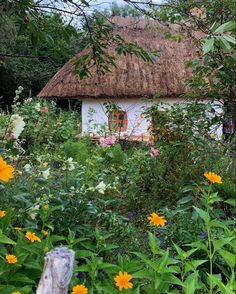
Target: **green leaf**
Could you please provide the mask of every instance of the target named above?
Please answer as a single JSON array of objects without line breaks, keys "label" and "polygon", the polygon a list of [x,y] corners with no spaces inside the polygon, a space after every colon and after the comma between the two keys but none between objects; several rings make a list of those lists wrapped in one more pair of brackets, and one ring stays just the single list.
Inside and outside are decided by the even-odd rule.
[{"label": "green leaf", "polygon": [[236,43],[236,39],[233,37],[229,35],[224,35],[223,38],[227,40],[229,42],[235,45]]},{"label": "green leaf", "polygon": [[205,223],[209,223],[210,219],[210,215],[208,214],[209,213],[199,208],[195,207],[194,208],[199,215],[204,221]]},{"label": "green leaf", "polygon": [[223,24],[216,29],[215,32],[215,33],[219,34],[217,33],[222,33],[230,31],[236,28],[236,22],[234,21],[230,21],[228,22]]},{"label": "green leaf", "polygon": [[230,252],[226,250],[222,249],[220,250],[219,251],[219,252],[222,257],[228,265],[232,268],[234,268],[236,261],[236,255],[231,253],[232,252]]},{"label": "green leaf", "polygon": [[153,254],[157,254],[160,250],[160,246],[159,241],[155,235],[151,233],[149,233],[149,243],[151,250]]},{"label": "green leaf", "polygon": [[206,260],[190,260],[192,261],[188,261],[185,265],[185,272],[191,271],[195,271],[197,268],[197,267],[206,262],[208,261]]},{"label": "green leaf", "polygon": [[210,279],[218,286],[221,291],[221,293],[228,294],[234,294],[235,292],[230,289],[228,288],[230,287],[225,286],[222,282],[218,277],[219,276],[213,275],[209,275],[209,279]]},{"label": "green leaf", "polygon": [[208,53],[212,50],[213,50],[214,43],[214,39],[212,38],[210,39],[206,39],[204,44],[203,47],[203,53],[204,55]]},{"label": "green leaf", "polygon": [[217,41],[218,40],[221,47],[226,51],[230,51],[232,47],[231,46],[229,42],[223,37],[225,36],[219,36],[221,37],[217,37]]},{"label": "green leaf", "polygon": [[225,201],[224,202],[232,206],[236,207],[236,199],[235,198],[232,198],[228,199]]},{"label": "green leaf", "polygon": [[198,278],[198,271],[195,272],[189,275],[185,281],[185,285],[186,289],[185,290],[185,294],[194,294],[196,293]]},{"label": "green leaf", "polygon": [[228,230],[227,226],[222,223],[221,221],[213,220],[211,221],[210,221],[209,225],[212,227],[216,227],[221,228],[227,231],[228,231]]},{"label": "green leaf", "polygon": [[168,279],[166,281],[164,280],[163,282],[167,282],[169,284],[179,285],[180,286],[185,287],[184,283],[179,279],[175,276],[171,274],[172,275],[168,275]]},{"label": "green leaf", "polygon": [[17,243],[6,236],[7,235],[2,234],[0,236],[0,243],[9,244],[14,245]]},{"label": "green leaf", "polygon": [[206,252],[208,252],[208,248],[207,247],[203,242],[199,241],[196,242],[194,242],[186,245],[191,246],[197,248],[198,250],[202,250]]},{"label": "green leaf", "polygon": [[173,243],[176,250],[180,257],[181,256],[182,256],[184,252],[177,244]]},{"label": "green leaf", "polygon": [[36,281],[32,280],[23,274],[18,273],[14,275],[11,275],[10,280],[10,281],[19,282],[23,282],[25,284],[34,284],[35,282]]},{"label": "green leaf", "polygon": [[133,278],[145,279],[152,280],[154,278],[154,274],[153,274],[154,272],[149,271],[151,270],[144,269],[146,270],[143,270],[136,272],[132,274]]},{"label": "green leaf", "polygon": [[142,254],[138,252],[133,252],[133,254],[134,254],[146,263],[146,265],[150,266],[153,269],[157,272],[159,271],[159,263],[156,263],[150,260],[149,259],[149,258]]},{"label": "green leaf", "polygon": [[192,196],[188,196],[181,198],[177,203],[178,205],[182,205],[190,202],[194,199],[193,198]]},{"label": "green leaf", "polygon": [[229,243],[235,238],[233,237],[227,237],[229,238],[218,239],[220,240],[215,240],[213,241],[214,251],[218,251],[220,249],[225,245]]}]

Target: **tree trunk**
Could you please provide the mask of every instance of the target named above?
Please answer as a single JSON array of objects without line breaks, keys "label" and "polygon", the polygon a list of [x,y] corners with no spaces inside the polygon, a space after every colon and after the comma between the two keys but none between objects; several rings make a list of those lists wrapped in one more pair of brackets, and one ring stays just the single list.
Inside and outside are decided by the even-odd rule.
[{"label": "tree trunk", "polygon": [[65,247],[58,247],[46,253],[44,268],[39,284],[37,289],[36,294],[68,294],[68,288],[72,275],[73,271],[74,259],[75,252]]}]

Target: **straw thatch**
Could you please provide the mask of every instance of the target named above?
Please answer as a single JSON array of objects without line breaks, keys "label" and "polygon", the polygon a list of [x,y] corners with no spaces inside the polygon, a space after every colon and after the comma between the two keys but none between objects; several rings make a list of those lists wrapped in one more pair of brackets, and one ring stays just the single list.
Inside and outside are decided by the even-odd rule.
[{"label": "straw thatch", "polygon": [[[147,63],[133,55],[125,56],[118,56],[116,62],[118,67],[111,70],[113,72],[108,72],[104,75],[97,74],[96,70],[92,68],[92,77],[87,77],[81,80],[78,75],[73,74],[73,64],[70,60],[62,67],[40,92],[38,96],[43,97],[74,98],[82,99],[87,97],[96,98],[102,98],[106,97],[113,98],[121,97],[125,98],[134,97],[150,97],[157,94],[165,97],[170,96],[177,96],[187,91],[183,83],[191,74],[190,69],[186,69],[186,61],[190,59],[192,54],[196,48],[192,39],[188,37],[180,42],[176,42],[165,38],[167,32],[174,33],[176,28],[174,25],[162,24],[148,21],[143,19],[139,20],[131,18],[114,17],[112,21],[114,24],[114,31],[122,36],[127,42],[136,42],[141,46],[148,50],[159,50],[159,56],[154,64]],[[114,52],[112,47],[109,52]]]}]

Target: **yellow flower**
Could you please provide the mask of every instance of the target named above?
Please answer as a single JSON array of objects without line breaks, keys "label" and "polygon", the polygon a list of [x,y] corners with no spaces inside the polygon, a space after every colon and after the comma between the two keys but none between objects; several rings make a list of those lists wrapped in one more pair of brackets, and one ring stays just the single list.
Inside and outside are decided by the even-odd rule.
[{"label": "yellow flower", "polygon": [[46,210],[49,209],[49,204],[46,204],[42,207]]},{"label": "yellow flower", "polygon": [[32,242],[39,241],[37,242],[41,242],[41,240],[37,235],[36,237],[35,233],[30,232],[26,232],[25,237]]},{"label": "yellow flower", "polygon": [[0,218],[2,218],[6,215],[5,211],[1,210],[0,211]]},{"label": "yellow flower", "polygon": [[163,227],[167,221],[168,220],[165,220],[164,216],[160,216],[157,214],[153,212],[150,216],[147,217],[151,224],[156,225],[154,226],[159,226],[159,225]]},{"label": "yellow flower", "polygon": [[120,271],[118,275],[114,278],[115,283],[116,281],[116,286],[120,288],[119,289],[121,292],[123,288],[125,289],[132,288],[133,286],[133,284],[129,281],[133,278],[132,275],[131,275],[126,272],[124,272],[124,273]]},{"label": "yellow flower", "polygon": [[204,175],[211,183],[215,183],[222,184],[222,177],[218,175],[213,172],[205,172]]},{"label": "yellow flower", "polygon": [[43,235],[47,236],[48,234],[48,230],[43,230],[41,231]]},{"label": "yellow flower", "polygon": [[2,157],[1,155],[0,158],[0,180],[4,182],[8,182],[10,179],[14,177],[13,175],[15,171],[14,167],[10,165],[7,164]]},{"label": "yellow flower", "polygon": [[72,292],[71,294],[87,294],[88,292],[88,288],[87,288],[82,284],[78,285],[77,285],[73,287]]},{"label": "yellow flower", "polygon": [[19,231],[23,229],[20,227],[15,227],[15,230]]},{"label": "yellow flower", "polygon": [[22,293],[18,291],[15,291],[10,294],[22,294]]},{"label": "yellow flower", "polygon": [[6,259],[9,264],[13,264],[17,262],[17,257],[14,255],[8,254],[7,256],[6,254]]}]

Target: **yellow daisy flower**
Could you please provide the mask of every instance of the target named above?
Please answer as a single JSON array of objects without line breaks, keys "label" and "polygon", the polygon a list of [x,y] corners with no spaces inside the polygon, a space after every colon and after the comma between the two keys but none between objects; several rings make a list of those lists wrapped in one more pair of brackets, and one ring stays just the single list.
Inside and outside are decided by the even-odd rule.
[{"label": "yellow daisy flower", "polygon": [[87,294],[88,292],[88,288],[86,288],[83,284],[79,284],[79,285],[74,286],[72,290],[72,293],[70,294]]},{"label": "yellow daisy flower", "polygon": [[26,232],[25,237],[32,242],[37,242],[35,241],[40,242],[41,242],[41,240],[37,235],[36,237],[35,233],[30,232]]},{"label": "yellow daisy flower", "polygon": [[164,217],[165,216],[160,216],[157,214],[153,212],[150,216],[147,217],[148,219],[152,225],[159,226],[159,225],[163,227],[167,221]]},{"label": "yellow daisy flower", "polygon": [[43,235],[47,236],[49,232],[47,231],[49,230],[43,230],[41,231]]},{"label": "yellow daisy flower", "polygon": [[6,212],[2,210],[0,210],[0,218],[3,218],[6,214]]},{"label": "yellow daisy flower", "polygon": [[124,289],[132,288],[133,286],[133,284],[129,281],[133,278],[132,275],[131,275],[126,272],[122,272],[120,271],[119,273],[114,279],[116,286],[119,287],[119,291],[122,291],[124,287]]},{"label": "yellow daisy flower", "polygon": [[213,172],[205,172],[204,175],[211,183],[215,183],[222,184],[222,177],[218,175]]},{"label": "yellow daisy flower", "polygon": [[10,165],[8,165],[6,161],[5,162],[3,158],[2,157],[1,155],[0,158],[0,180],[4,182],[8,182],[10,179],[14,177],[13,175],[15,171],[14,167]]},{"label": "yellow daisy flower", "polygon": [[14,255],[8,254],[7,256],[6,254],[6,259],[9,264],[13,264],[17,262],[18,260],[16,256]]}]

